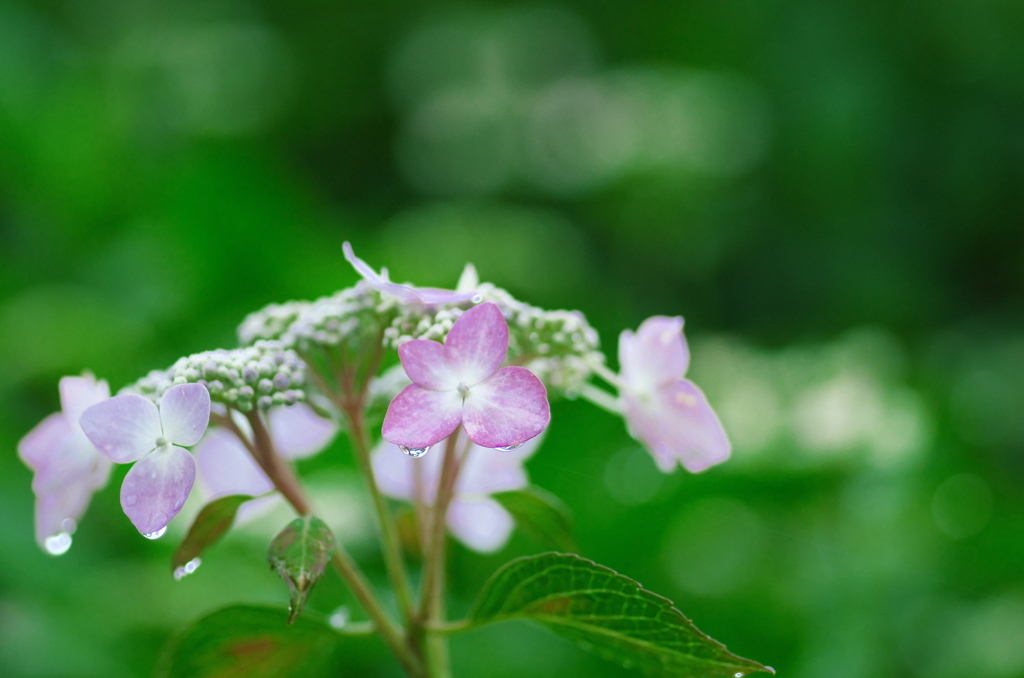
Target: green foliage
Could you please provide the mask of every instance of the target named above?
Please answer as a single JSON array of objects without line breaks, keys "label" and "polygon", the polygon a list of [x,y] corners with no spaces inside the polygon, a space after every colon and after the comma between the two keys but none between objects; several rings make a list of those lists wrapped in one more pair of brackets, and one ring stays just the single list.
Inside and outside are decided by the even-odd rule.
[{"label": "green foliage", "polygon": [[213,501],[205,506],[198,514],[185,537],[173,555],[171,567],[174,572],[202,554],[209,547],[221,539],[230,529],[240,506],[254,497],[246,495],[230,495]]},{"label": "green foliage", "polygon": [[498,571],[485,586],[471,614],[473,622],[486,623],[511,619],[525,619],[539,623],[606,659],[639,668],[651,675],[677,678],[734,677],[757,671],[774,671],[758,663],[732,654],[721,644],[702,633],[667,599],[645,590],[637,582],[610,569],[575,555],[547,553],[513,560]]},{"label": "green foliage", "polygon": [[157,671],[158,678],[300,678],[313,678],[330,675],[328,660],[338,644],[339,636],[325,624],[304,619],[288,626],[279,609],[239,605],[221,609],[198,620],[167,644]]},{"label": "green foliage", "polygon": [[572,515],[568,507],[556,496],[537,486],[531,486],[525,489],[499,493],[492,496],[514,516],[517,527],[529,536],[539,542],[565,552],[578,552],[578,547],[575,541]]},{"label": "green foliage", "polygon": [[289,624],[293,624],[301,613],[307,598],[313,587],[322,575],[336,548],[334,536],[324,521],[311,515],[307,515],[293,520],[274,539],[269,546],[268,558],[271,568],[287,582],[290,593]]}]

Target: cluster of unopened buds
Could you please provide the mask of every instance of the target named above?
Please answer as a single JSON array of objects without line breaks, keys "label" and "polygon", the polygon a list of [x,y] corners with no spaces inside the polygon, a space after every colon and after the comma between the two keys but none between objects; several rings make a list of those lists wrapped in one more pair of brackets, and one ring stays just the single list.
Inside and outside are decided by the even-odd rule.
[{"label": "cluster of unopened buds", "polygon": [[[346,431],[373,501],[385,560],[399,610],[411,629],[426,628],[441,615],[445,529],[472,550],[494,553],[507,542],[517,518],[494,497],[529,486],[524,463],[536,451],[550,420],[549,397],[582,398],[624,418],[629,431],[650,452],[661,471],[672,472],[678,464],[695,473],[729,458],[729,440],[701,390],[686,378],[689,356],[681,317],[653,317],[619,336],[617,373],[606,367],[596,333],[579,311],[545,311],[516,300],[504,290],[481,281],[468,265],[454,291],[397,284],[356,257],[347,242],[343,254],[363,278],[354,286],[318,300],[274,304],[247,317],[239,328],[240,348],[214,350],[182,358],[165,370],[156,370],[111,397],[107,383],[88,374],[60,380],[61,411],[46,418],[20,441],[19,456],[34,473],[36,539],[45,552],[63,554],[93,494],[107,483],[113,463],[132,464],[121,484],[121,508],[139,532],[151,540],[162,536],[197,485],[209,505],[233,497],[235,510],[283,496],[307,522],[315,511],[290,462],[325,450],[341,428]],[[405,670],[412,675],[431,675],[438,658],[415,632],[398,633],[344,548],[331,539],[321,549],[338,569]],[[423,561],[420,606],[414,605],[407,561],[387,497],[414,506]],[[294,617],[319,573],[306,564],[301,577],[289,577],[285,546],[296,536],[283,533],[271,546],[271,563],[290,581]],[[197,557],[177,566],[179,577],[196,569]],[[382,421],[379,443],[370,433],[372,421]]]}]

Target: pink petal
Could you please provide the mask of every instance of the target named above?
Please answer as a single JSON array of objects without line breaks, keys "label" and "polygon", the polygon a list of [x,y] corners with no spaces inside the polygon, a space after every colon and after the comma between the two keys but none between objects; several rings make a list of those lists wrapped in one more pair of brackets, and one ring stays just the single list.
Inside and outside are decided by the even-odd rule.
[{"label": "pink petal", "polygon": [[77,377],[63,377],[59,383],[59,388],[62,410],[69,423],[76,425],[85,409],[110,397],[109,386],[105,380],[98,381],[91,375]]},{"label": "pink petal", "polygon": [[659,467],[666,472],[672,471],[678,460],[689,472],[699,472],[724,461],[730,456],[731,446],[723,427],[699,388],[689,380],[681,379],[657,391],[652,397],[642,399],[623,393],[626,417],[632,433],[652,452]]},{"label": "pink petal", "polygon": [[339,428],[334,421],[318,415],[312,407],[303,403],[298,403],[292,406],[271,408],[268,413],[268,425],[275,446],[280,455],[289,459],[298,459],[312,456],[324,449],[333,440]]},{"label": "pink petal", "polygon": [[141,458],[156,447],[157,439],[162,436],[159,413],[156,406],[149,400],[137,394],[124,394],[104,401],[90,407],[83,412],[80,422],[83,431],[99,452],[118,463],[128,463]]},{"label": "pink petal", "polygon": [[205,494],[211,499],[236,494],[245,494],[256,496],[272,491],[274,487],[272,482],[259,467],[248,451],[233,433],[225,429],[215,428],[210,431],[194,450],[199,482]]},{"label": "pink petal", "polygon": [[683,321],[681,317],[654,316],[644,321],[635,335],[627,329],[621,333],[619,343],[619,361],[623,378],[637,390],[646,391],[657,386],[682,377],[687,372],[689,361],[689,351],[682,333]]},{"label": "pink petal", "polygon": [[498,550],[506,543],[514,527],[514,521],[510,514],[492,498],[470,500],[454,499],[451,504],[447,516],[447,524],[453,535],[469,548],[482,553],[490,553]]},{"label": "pink petal", "polygon": [[93,488],[83,485],[69,486],[62,491],[37,496],[35,504],[35,534],[37,542],[41,548],[46,549],[46,539],[65,532],[73,532],[84,514],[87,508],[93,492]]},{"label": "pink petal", "polygon": [[125,514],[142,534],[153,534],[164,528],[180,511],[190,493],[196,477],[196,465],[190,453],[181,447],[166,445],[152,452],[132,466],[125,478],[121,488],[121,504]]},{"label": "pink petal", "polygon": [[498,306],[492,303],[483,303],[465,312],[456,320],[445,341],[445,352],[448,357],[448,363],[457,376],[459,381],[471,387],[489,377],[500,367],[507,357],[509,338],[508,326]]},{"label": "pink petal", "polygon": [[18,455],[27,466],[34,471],[39,472],[47,467],[52,457],[53,450],[64,445],[74,435],[71,426],[62,413],[54,413],[45,418],[24,436],[18,443]]},{"label": "pink petal", "polygon": [[402,365],[412,382],[426,389],[440,391],[457,389],[459,378],[450,367],[446,356],[448,352],[442,344],[429,340],[411,340],[399,346],[398,351]]},{"label": "pink petal", "polygon": [[160,404],[160,415],[164,437],[172,444],[184,446],[192,446],[200,440],[209,423],[211,404],[210,396],[206,387],[200,384],[190,383],[173,386],[164,394]]},{"label": "pink petal", "polygon": [[545,388],[538,378],[524,367],[504,367],[487,379],[471,388],[463,406],[463,424],[470,439],[479,446],[491,448],[521,444],[541,433],[550,422],[550,410]]},{"label": "pink petal", "polygon": [[526,459],[534,453],[544,436],[539,434],[515,450],[503,451],[473,445],[468,452],[458,478],[456,490],[456,495],[485,495],[524,488],[530,483],[523,465]]},{"label": "pink petal", "polygon": [[407,387],[392,400],[385,416],[382,429],[382,436],[390,442],[410,448],[422,448],[436,444],[455,431],[462,419],[462,398],[457,391],[436,391],[426,390],[414,384]]}]

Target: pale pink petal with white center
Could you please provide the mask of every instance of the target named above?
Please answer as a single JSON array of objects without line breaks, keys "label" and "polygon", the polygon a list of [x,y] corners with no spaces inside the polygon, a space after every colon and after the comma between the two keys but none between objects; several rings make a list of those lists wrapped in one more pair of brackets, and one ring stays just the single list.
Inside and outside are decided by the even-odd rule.
[{"label": "pale pink petal with white center", "polygon": [[521,444],[536,436],[544,430],[550,421],[550,410],[545,387],[533,373],[523,367],[506,367],[499,370],[486,380],[472,387],[463,405],[463,423],[468,436],[475,443],[483,447],[493,448]]},{"label": "pale pink petal with white center", "polygon": [[392,400],[386,413],[382,428],[382,436],[390,442],[410,448],[421,448],[434,445],[448,436],[457,428],[462,418],[462,397],[455,391],[429,391],[414,384],[407,387]]},{"label": "pale pink petal with white center", "polygon": [[162,435],[159,413],[156,406],[149,400],[137,394],[124,394],[101,402],[86,409],[80,419],[82,430],[100,453],[118,463],[128,463],[139,459],[156,447],[157,441]]},{"label": "pale pink petal with white center", "polygon": [[689,380],[681,379],[662,388],[650,398],[641,400],[624,394],[623,399],[626,406],[626,416],[632,433],[654,454],[659,468],[669,473],[679,461],[689,472],[699,472],[728,459],[732,449],[725,431],[701,390]]},{"label": "pale pink petal with white center", "polygon": [[496,501],[490,498],[464,499],[459,498],[452,501],[447,516],[447,523],[453,535],[469,548],[482,553],[490,553],[498,550],[506,543],[514,527],[514,521],[511,515]]},{"label": "pale pink petal with white center", "polygon": [[71,426],[63,414],[58,412],[50,415],[44,419],[19,440],[17,451],[20,458],[31,470],[38,472],[45,470],[48,466],[52,457],[52,450],[64,444],[73,434]]},{"label": "pale pink petal with white center", "polygon": [[136,528],[145,535],[159,532],[178,514],[190,493],[196,477],[196,465],[190,453],[182,447],[169,445],[161,447],[134,464],[125,477],[120,494],[122,508]]},{"label": "pale pink petal with white center", "polygon": [[72,425],[77,426],[80,418],[85,409],[110,397],[110,391],[109,386],[105,380],[98,381],[91,375],[77,377],[71,376],[61,378],[59,385],[60,399],[63,414]]},{"label": "pale pink petal with white center", "polygon": [[619,344],[619,359],[623,379],[635,390],[645,391],[683,376],[688,368],[689,362],[689,351],[682,333],[683,321],[681,317],[654,316],[645,320],[635,334],[628,330],[621,332]]},{"label": "pale pink petal with white center", "polygon": [[257,496],[274,490],[273,483],[258,466],[248,451],[233,433],[225,429],[215,428],[209,432],[195,449],[194,454],[198,472],[198,481],[206,495],[212,499],[237,494]]},{"label": "pale pink petal with white center", "polygon": [[437,342],[428,340],[412,340],[398,346],[398,352],[403,368],[412,382],[424,388],[432,390],[455,390],[459,383],[458,377],[448,364],[446,348]]},{"label": "pale pink petal with white center", "polygon": [[281,456],[288,459],[298,459],[310,457],[322,451],[334,438],[338,430],[337,424],[331,420],[321,416],[310,406],[304,403],[298,403],[292,406],[271,408],[267,415],[269,430],[276,449]]},{"label": "pale pink petal with white center", "polygon": [[446,337],[444,348],[448,358],[448,362],[460,382],[471,387],[487,378],[499,368],[508,356],[509,332],[507,323],[497,305],[492,303],[483,303],[463,313],[456,321]]},{"label": "pale pink petal with white center", "polygon": [[206,387],[200,384],[190,383],[173,386],[164,394],[160,404],[160,414],[164,437],[172,444],[184,446],[194,445],[200,440],[209,423],[211,404],[210,396]]}]

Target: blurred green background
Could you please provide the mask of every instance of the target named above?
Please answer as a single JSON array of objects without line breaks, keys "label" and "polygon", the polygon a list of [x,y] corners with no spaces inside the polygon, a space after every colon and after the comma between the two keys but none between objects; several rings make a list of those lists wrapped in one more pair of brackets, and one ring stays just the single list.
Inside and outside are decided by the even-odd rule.
[{"label": "blurred green background", "polygon": [[[451,286],[467,259],[488,279],[537,306],[582,309],[614,355],[618,332],[652,314],[685,315],[694,358],[690,376],[706,390],[735,443],[734,459],[702,475],[660,475],[617,420],[581,401],[557,401],[547,444],[528,465],[533,480],[564,498],[576,514],[583,553],[669,597],[708,634],[791,677],[1024,677],[1024,4],[1010,0],[569,2],[556,4],[375,2],[160,2],[117,0],[0,0],[0,490],[0,672],[5,676],[149,676],[166,637],[202,613],[232,602],[286,603],[286,591],[264,563],[267,536],[284,523],[277,515],[238,532],[210,552],[198,574],[175,583],[168,564],[176,532],[155,543],[139,538],[117,506],[122,466],[93,504],[66,556],[48,557],[33,542],[31,476],[15,455],[18,438],[58,406],[59,377],[91,369],[115,389],[190,352],[235,345],[234,330],[245,314],[270,302],[324,295],[356,281],[339,248],[346,238],[368,262],[420,285]],[[633,676],[529,625],[506,624],[454,639],[454,665],[458,676]],[[384,578],[345,442],[304,465],[339,533],[378,582]],[[507,559],[545,548],[519,535],[498,555],[483,557],[454,547],[452,612],[463,612],[485,578]],[[353,646],[337,675],[397,675],[378,642]],[[310,601],[313,615],[352,602],[332,575]]]}]

